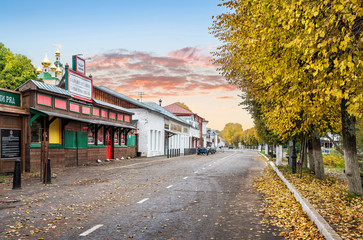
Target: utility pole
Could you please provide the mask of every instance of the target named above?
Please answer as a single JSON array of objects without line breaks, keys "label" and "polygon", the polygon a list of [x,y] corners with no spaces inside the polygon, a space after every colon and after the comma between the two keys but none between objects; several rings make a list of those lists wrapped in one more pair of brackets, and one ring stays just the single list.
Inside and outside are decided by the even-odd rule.
[{"label": "utility pole", "polygon": [[138,92],[139,98],[140,96],[140,100],[142,103],[142,97],[144,94],[144,92]]}]

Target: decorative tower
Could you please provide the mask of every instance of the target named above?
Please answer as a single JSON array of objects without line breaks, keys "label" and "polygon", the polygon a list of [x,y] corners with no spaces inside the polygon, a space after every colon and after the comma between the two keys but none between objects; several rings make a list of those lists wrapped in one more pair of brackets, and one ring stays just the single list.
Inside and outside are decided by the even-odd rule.
[{"label": "decorative tower", "polygon": [[47,55],[47,53],[41,63],[43,66],[43,72],[49,72],[49,67],[51,64],[51,62],[48,57]]}]

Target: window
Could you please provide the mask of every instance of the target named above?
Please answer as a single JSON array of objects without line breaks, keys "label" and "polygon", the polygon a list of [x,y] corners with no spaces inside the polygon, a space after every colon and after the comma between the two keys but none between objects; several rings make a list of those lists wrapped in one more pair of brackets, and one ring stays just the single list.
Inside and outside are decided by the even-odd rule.
[{"label": "window", "polygon": [[69,106],[70,111],[75,112],[80,112],[80,105],[75,103],[71,103],[70,101]]},{"label": "window", "polygon": [[127,135],[123,132],[122,131],[120,135],[121,145],[125,145],[125,135]]},{"label": "window", "polygon": [[131,122],[131,117],[128,115],[124,115],[124,121],[127,122]]},{"label": "window", "polygon": [[93,115],[95,116],[99,116],[100,115],[100,111],[99,108],[93,108]]},{"label": "window", "polygon": [[47,106],[52,107],[52,98],[49,96],[41,94],[37,94],[37,104],[43,105]]},{"label": "window", "polygon": [[89,125],[88,130],[88,144],[95,144],[95,126],[93,125]]},{"label": "window", "polygon": [[114,142],[115,144],[119,144],[119,129],[117,129],[114,133]]},{"label": "window", "polygon": [[109,112],[109,118],[112,119],[116,119],[116,113],[112,112]]},{"label": "window", "polygon": [[41,118],[38,118],[32,122],[31,129],[31,142],[34,143],[41,143],[42,139],[42,135],[43,131],[42,125],[40,121]]},{"label": "window", "polygon": [[108,116],[108,114],[107,110],[103,110],[102,108],[101,112],[101,116],[105,118],[109,117]]},{"label": "window", "polygon": [[55,108],[66,110],[67,110],[67,102],[66,100],[62,100],[62,99],[55,98],[54,103]]},{"label": "window", "polygon": [[103,144],[104,142],[104,133],[103,126],[98,130],[97,137],[97,144]]}]

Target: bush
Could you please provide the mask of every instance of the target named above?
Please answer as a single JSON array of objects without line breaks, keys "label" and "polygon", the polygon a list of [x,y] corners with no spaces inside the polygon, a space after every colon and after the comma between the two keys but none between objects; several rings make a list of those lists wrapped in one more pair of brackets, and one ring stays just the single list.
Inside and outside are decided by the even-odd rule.
[{"label": "bush", "polygon": [[345,166],[344,157],[341,155],[336,153],[332,153],[332,154],[323,155],[323,159],[324,165],[333,166],[331,167],[345,168]]}]

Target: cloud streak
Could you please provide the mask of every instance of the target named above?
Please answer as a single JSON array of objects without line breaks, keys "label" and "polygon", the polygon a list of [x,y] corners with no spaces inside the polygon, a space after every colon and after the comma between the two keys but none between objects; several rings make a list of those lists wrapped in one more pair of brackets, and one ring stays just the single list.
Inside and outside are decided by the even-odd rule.
[{"label": "cloud streak", "polygon": [[221,75],[216,72],[217,66],[212,64],[212,58],[208,55],[203,53],[203,50],[195,47],[188,47],[169,52],[166,56],[157,56],[151,53],[136,51],[130,51],[123,49],[117,49],[97,55],[91,56],[92,61],[87,63],[87,71],[93,75],[95,85],[102,85],[127,95],[132,96],[141,91],[145,92],[144,98],[152,97],[175,96],[183,96],[204,95],[219,91],[233,91],[237,88],[228,84]]}]

